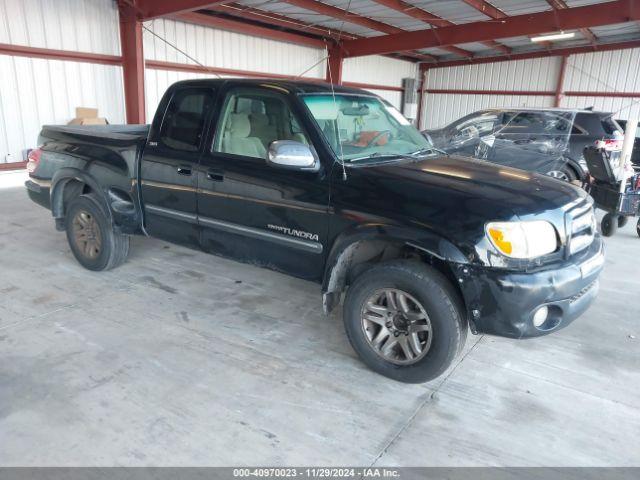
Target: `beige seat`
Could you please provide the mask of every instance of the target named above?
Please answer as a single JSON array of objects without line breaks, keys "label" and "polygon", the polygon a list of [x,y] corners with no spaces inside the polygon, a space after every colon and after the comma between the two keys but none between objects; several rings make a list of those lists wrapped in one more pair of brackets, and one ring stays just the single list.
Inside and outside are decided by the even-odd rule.
[{"label": "beige seat", "polygon": [[266,158],[266,149],[260,140],[255,137],[249,137],[251,130],[251,126],[248,115],[241,113],[236,113],[229,116],[222,141],[222,152],[258,158]]},{"label": "beige seat", "polygon": [[269,124],[269,118],[266,114],[258,112],[253,112],[249,115],[251,127],[251,135],[258,138],[267,149],[271,142],[278,139],[278,137],[275,126]]}]

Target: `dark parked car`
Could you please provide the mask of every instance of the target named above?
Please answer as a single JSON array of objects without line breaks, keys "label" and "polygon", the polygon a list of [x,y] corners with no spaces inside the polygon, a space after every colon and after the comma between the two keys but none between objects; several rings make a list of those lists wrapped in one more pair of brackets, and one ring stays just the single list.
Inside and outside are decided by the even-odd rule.
[{"label": "dark parked car", "polygon": [[617,141],[621,138],[621,129],[611,117],[610,113],[587,110],[552,109],[516,109],[492,109],[482,110],[466,116],[441,129],[435,130],[426,130],[422,133],[437,147],[449,153],[472,156],[503,165],[544,174],[567,181],[582,180],[587,172],[583,151],[585,147],[594,145],[596,140],[606,140]]},{"label": "dark parked car", "polygon": [[[632,154],[631,160],[633,165],[640,168],[640,123],[636,131],[636,135],[634,143],[634,148]],[[616,120],[616,123],[619,124],[622,130],[626,130],[627,120]]]},{"label": "dark parked car", "polygon": [[361,90],[322,84],[285,81],[220,79],[179,82],[167,89],[151,126],[43,127],[39,149],[31,152],[27,185],[30,198],[51,210],[58,230],[64,230],[75,258],[89,270],[106,270],[126,261],[130,235],[143,234],[274,269],[322,284],[323,308],[328,313],[344,299],[343,318],[349,341],[366,364],[379,373],[404,382],[422,382],[442,375],[463,347],[468,330],[516,338],[543,336],[567,325],[584,312],[595,298],[604,257],[590,198],[579,188],[545,177],[462,157],[442,155],[395,109],[375,95]]}]

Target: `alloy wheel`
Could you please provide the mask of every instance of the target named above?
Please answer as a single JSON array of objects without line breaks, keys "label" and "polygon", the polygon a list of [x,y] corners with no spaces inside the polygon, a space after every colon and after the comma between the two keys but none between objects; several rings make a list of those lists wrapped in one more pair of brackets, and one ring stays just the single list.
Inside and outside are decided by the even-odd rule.
[{"label": "alloy wheel", "polygon": [[373,293],[364,303],[361,313],[361,320],[363,331],[370,347],[381,357],[386,361],[400,365],[409,365],[417,362],[425,356],[431,347],[432,337],[432,327],[430,319],[422,305],[412,296],[406,292],[396,289],[381,289]]},{"label": "alloy wheel", "polygon": [[94,216],[85,210],[79,210],[75,215],[72,222],[74,239],[76,245],[82,255],[89,259],[93,260],[97,258],[100,253],[102,244],[102,239],[99,226]]}]

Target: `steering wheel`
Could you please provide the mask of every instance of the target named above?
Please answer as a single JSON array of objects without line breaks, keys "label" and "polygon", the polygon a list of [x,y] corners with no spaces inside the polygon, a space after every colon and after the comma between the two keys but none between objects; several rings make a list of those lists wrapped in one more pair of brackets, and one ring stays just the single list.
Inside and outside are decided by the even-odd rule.
[{"label": "steering wheel", "polygon": [[371,139],[364,148],[369,148],[373,146],[375,144],[385,135],[391,135],[391,131],[389,130],[382,130]]}]

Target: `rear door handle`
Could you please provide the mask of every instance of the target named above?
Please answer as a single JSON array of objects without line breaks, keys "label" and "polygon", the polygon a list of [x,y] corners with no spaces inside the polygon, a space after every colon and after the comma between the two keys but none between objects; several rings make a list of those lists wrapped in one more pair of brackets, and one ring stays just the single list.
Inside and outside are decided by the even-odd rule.
[{"label": "rear door handle", "polygon": [[188,176],[192,174],[192,171],[191,166],[185,165],[180,165],[182,166],[178,166],[177,169],[178,174]]},{"label": "rear door handle", "polygon": [[224,172],[220,170],[208,170],[207,173],[207,177],[209,180],[216,181],[223,181],[224,179]]}]

